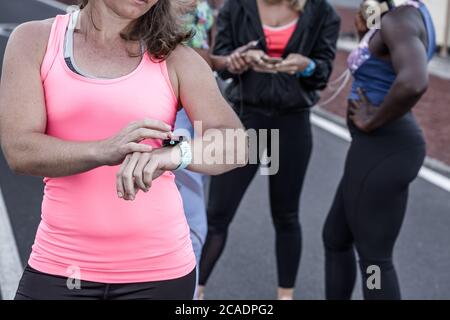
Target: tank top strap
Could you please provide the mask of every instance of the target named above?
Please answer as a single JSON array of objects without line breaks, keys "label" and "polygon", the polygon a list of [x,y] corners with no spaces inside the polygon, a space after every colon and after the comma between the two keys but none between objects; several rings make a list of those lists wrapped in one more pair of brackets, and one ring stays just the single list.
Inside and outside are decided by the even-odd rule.
[{"label": "tank top strap", "polygon": [[427,48],[427,54],[429,61],[433,58],[436,48],[436,33],[434,24],[430,13],[426,5],[420,0],[417,1],[413,0],[409,0],[404,4],[417,8],[420,12],[424,21],[427,32],[428,43]]},{"label": "tank top strap", "polygon": [[57,15],[54,19],[48,41],[46,52],[44,56],[43,61],[41,65],[41,78],[42,82],[44,82],[55,61],[60,51],[61,47],[61,43],[64,39],[65,32],[68,24],[70,15],[66,14],[67,15]]},{"label": "tank top strap", "polygon": [[431,60],[434,55],[436,48],[436,32],[432,17],[428,9],[424,3],[420,3],[420,5],[419,9],[422,15],[427,31],[428,44],[427,49],[427,53],[429,60],[430,58]]}]

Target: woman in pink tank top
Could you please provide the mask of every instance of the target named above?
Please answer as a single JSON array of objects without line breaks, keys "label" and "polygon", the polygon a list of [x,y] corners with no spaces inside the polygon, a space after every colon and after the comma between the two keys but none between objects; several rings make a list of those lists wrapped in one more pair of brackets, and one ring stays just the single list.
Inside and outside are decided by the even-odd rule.
[{"label": "woman in pink tank top", "polygon": [[[246,135],[239,120],[221,96],[211,71],[199,56],[182,44],[189,36],[178,24],[170,9],[170,0],[84,0],[75,22],[74,14],[60,15],[50,20],[29,22],[18,27],[11,36],[6,51],[0,93],[2,147],[9,165],[16,173],[43,176],[45,185],[42,206],[42,217],[29,260],[18,289],[16,299],[192,299],[195,283],[195,261],[181,199],[175,184],[172,171],[183,168],[206,174],[219,174],[245,164],[205,161],[202,151],[213,148],[218,156],[235,156],[236,149],[234,141],[217,142],[217,131],[236,130],[239,142],[246,144]],[[172,131],[177,111],[181,103],[192,121],[201,121],[203,129],[199,138],[177,143]],[[70,60],[65,59],[65,51],[72,46],[73,53]],[[162,143],[170,138],[175,145]]]}]

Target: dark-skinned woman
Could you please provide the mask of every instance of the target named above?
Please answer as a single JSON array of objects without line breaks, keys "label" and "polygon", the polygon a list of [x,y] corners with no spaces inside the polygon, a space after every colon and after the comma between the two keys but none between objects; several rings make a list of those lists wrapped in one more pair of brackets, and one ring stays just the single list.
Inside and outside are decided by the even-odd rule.
[{"label": "dark-skinned woman", "polygon": [[[354,77],[351,94],[349,98],[348,123],[353,138],[348,153],[343,176],[324,227],[323,234],[326,256],[326,299],[350,299],[355,284],[356,268],[355,248],[358,254],[365,299],[401,299],[400,288],[393,262],[393,251],[406,211],[409,184],[416,178],[425,158],[425,144],[422,132],[411,111],[427,89],[428,79],[427,64],[435,51],[435,33],[430,15],[424,4],[418,1],[405,1],[401,6],[388,9],[381,17],[381,29],[367,29],[367,23],[374,16],[364,16],[364,12],[357,15],[356,26],[363,37],[360,45],[349,57],[349,67]],[[361,8],[366,10],[367,1]]]},{"label": "dark-skinned woman", "polygon": [[[299,221],[299,201],[304,178],[312,149],[312,140],[308,109],[319,100],[316,91],[325,87],[331,72],[341,20],[327,1],[279,0],[227,0],[221,10],[217,20],[217,33],[214,54],[218,56],[226,56],[228,61],[227,69],[220,73],[223,78],[233,78],[233,82],[227,93],[227,97],[247,129],[279,129],[279,172],[269,177],[271,211],[276,234],[276,252],[278,271],[278,299],[292,299],[301,253],[301,231]],[[208,231],[200,267],[200,285],[204,286],[225,246],[228,228],[247,188],[258,169],[258,164],[251,164],[232,173],[212,178],[208,206]]]}]

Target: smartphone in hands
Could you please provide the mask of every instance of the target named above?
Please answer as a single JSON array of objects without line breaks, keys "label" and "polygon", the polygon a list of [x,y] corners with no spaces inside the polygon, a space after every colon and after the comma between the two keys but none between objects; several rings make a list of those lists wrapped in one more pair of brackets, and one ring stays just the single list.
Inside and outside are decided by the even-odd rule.
[{"label": "smartphone in hands", "polygon": [[254,67],[254,71],[265,73],[270,73],[274,74],[278,73],[278,72],[275,67],[277,64],[283,61],[283,59],[278,57],[271,57],[266,55],[262,57],[263,64],[258,66]]},{"label": "smartphone in hands", "polygon": [[283,61],[283,58],[279,57],[276,57],[264,56],[262,59],[264,62],[269,64],[274,65],[279,63]]}]

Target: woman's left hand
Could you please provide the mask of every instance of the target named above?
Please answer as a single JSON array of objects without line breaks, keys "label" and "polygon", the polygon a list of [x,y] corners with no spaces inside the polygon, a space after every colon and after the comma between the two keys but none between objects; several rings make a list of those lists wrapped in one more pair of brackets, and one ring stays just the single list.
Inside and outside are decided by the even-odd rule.
[{"label": "woman's left hand", "polygon": [[116,186],[118,197],[127,200],[134,200],[136,195],[139,190],[146,192],[150,189],[153,180],[161,176],[166,171],[175,170],[179,165],[181,161],[181,154],[178,147],[165,147],[163,148],[156,149],[151,152],[142,153],[138,152],[127,155],[116,176]]},{"label": "woman's left hand", "polygon": [[309,64],[311,60],[308,58],[300,54],[292,53],[291,52],[284,60],[279,63],[276,64],[274,68],[277,72],[282,72],[287,73],[293,75],[306,69]]},{"label": "woman's left hand", "polygon": [[349,104],[349,118],[357,128],[364,132],[368,133],[374,130],[373,119],[378,109],[377,107],[370,103],[370,102],[363,90],[359,88],[357,90],[360,100],[351,100]]}]

